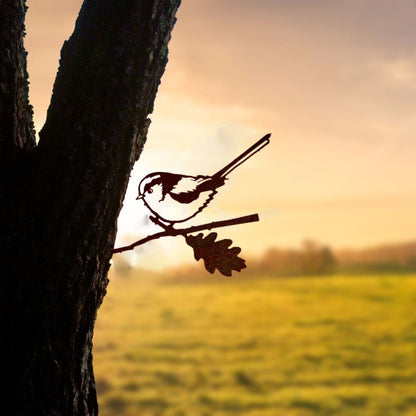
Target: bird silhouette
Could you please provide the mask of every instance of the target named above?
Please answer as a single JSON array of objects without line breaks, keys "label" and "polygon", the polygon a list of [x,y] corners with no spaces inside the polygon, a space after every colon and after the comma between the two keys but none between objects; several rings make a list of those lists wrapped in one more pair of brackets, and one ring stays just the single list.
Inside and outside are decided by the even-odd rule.
[{"label": "bird silhouette", "polygon": [[147,208],[151,211],[154,217],[150,217],[151,220],[162,227],[171,227],[176,223],[180,223],[190,220],[203,210],[211,201],[217,192],[217,189],[224,185],[228,174],[255,154],[268,144],[271,134],[267,134],[255,143],[239,156],[213,175],[209,176],[205,175],[200,175],[194,176],[164,172],[156,172],[149,174],[142,179],[138,188],[138,200],[142,200]]}]

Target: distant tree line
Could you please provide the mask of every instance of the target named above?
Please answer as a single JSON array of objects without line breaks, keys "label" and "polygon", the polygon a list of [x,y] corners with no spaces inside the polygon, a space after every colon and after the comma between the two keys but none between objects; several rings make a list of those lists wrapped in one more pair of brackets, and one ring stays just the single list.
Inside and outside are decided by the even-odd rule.
[{"label": "distant tree line", "polygon": [[272,248],[266,251],[262,257],[253,266],[257,271],[268,272],[278,275],[294,276],[295,275],[316,275],[329,274],[335,270],[337,263],[335,256],[330,247],[323,245],[311,240],[305,240],[300,249],[290,249]]},{"label": "distant tree line", "polygon": [[381,245],[360,249],[350,249],[338,250],[335,255],[341,271],[346,272],[366,272],[364,271],[388,272],[392,271],[397,272],[409,272],[416,271],[416,242],[406,242],[408,243],[388,244]]},{"label": "distant tree line", "polygon": [[300,249],[288,249],[272,248],[265,252],[256,262],[255,266],[256,270],[271,272],[276,275],[292,276],[297,275],[321,275],[336,272],[351,273],[374,272],[409,272],[416,271],[416,242],[381,245],[359,249],[353,249],[333,250],[329,247],[307,239],[302,245]]}]

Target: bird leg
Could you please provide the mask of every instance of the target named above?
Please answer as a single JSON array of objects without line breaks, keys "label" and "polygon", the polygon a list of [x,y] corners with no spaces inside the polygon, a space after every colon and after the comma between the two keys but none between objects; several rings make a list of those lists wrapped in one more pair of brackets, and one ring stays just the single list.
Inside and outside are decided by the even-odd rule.
[{"label": "bird leg", "polygon": [[160,221],[156,216],[150,215],[149,218],[153,223],[161,227],[166,231],[172,230],[174,229],[172,224],[167,225]]}]

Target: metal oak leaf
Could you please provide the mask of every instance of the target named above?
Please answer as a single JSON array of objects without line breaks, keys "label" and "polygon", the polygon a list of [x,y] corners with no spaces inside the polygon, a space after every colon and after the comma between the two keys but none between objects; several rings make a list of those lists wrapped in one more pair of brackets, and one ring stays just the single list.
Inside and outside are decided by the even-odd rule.
[{"label": "metal oak leaf", "polygon": [[213,274],[216,269],[225,276],[231,276],[233,271],[237,271],[239,272],[246,267],[245,260],[237,256],[241,251],[241,247],[234,247],[228,248],[232,245],[232,240],[228,239],[216,241],[217,233],[213,232],[204,237],[204,236],[201,232],[196,236],[186,235],[186,243],[194,249],[194,256],[197,261],[203,259],[207,271]]}]

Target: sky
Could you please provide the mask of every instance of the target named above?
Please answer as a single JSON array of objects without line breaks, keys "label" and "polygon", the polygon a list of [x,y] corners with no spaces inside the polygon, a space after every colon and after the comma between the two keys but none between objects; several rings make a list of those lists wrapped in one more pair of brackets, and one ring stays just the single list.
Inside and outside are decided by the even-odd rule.
[{"label": "sky", "polygon": [[[148,211],[136,198],[139,181],[148,173],[161,170],[187,174],[213,174],[265,134],[272,133],[271,144],[230,174],[229,180],[206,209],[194,219],[193,225],[259,212],[260,222],[216,230],[221,238],[230,238],[243,250],[241,255],[258,255],[271,246],[296,247],[305,239],[313,239],[336,248],[354,247],[414,240],[416,235],[416,2],[411,0],[229,0],[183,0],[169,47],[169,61],[158,92],[147,142],[141,157],[133,171],[120,219],[116,246],[128,244],[158,229],[148,224]],[[29,9],[26,21],[30,99],[34,106],[36,127],[39,131],[44,122],[63,41],[70,36],[81,4],[81,0],[28,0]],[[192,251],[178,238],[156,241],[124,255],[125,260],[144,267],[168,267],[183,261],[192,261]]]}]

